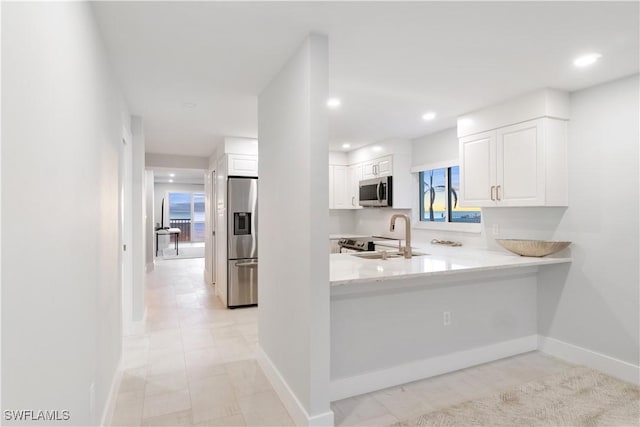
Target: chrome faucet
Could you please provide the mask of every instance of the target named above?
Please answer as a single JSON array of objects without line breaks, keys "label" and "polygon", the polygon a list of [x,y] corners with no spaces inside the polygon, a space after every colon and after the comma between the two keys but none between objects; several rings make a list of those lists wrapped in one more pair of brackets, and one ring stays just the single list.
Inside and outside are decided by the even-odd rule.
[{"label": "chrome faucet", "polygon": [[411,241],[411,228],[410,219],[409,215],[405,214],[393,214],[390,219],[390,231],[394,231],[395,227],[395,223],[397,218],[403,218],[405,222],[405,246],[402,250],[404,257],[408,259],[412,258]]}]

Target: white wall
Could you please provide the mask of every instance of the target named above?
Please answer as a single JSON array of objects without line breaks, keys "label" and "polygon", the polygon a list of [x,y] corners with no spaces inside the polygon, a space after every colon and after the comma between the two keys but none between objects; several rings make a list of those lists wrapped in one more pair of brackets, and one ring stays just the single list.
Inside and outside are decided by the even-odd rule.
[{"label": "white wall", "polygon": [[538,327],[541,334],[640,366],[639,340],[640,332],[639,282],[638,262],[639,256],[639,192],[638,187],[639,125],[639,76],[630,77],[580,91],[571,94],[571,120],[569,124],[569,208],[557,214],[558,222],[552,230],[553,238],[573,241],[569,249],[573,260],[570,269],[555,268],[541,273],[539,283]]},{"label": "white wall", "polygon": [[151,153],[147,153],[145,157],[145,164],[147,168],[164,168],[187,169],[208,169],[209,161],[207,157],[172,155]]},{"label": "white wall", "polygon": [[330,151],[329,154],[329,165],[349,165],[348,160],[349,162],[348,153],[344,152]]},{"label": "white wall", "polygon": [[425,164],[444,162],[452,160],[458,162],[459,156],[459,150],[456,126],[440,132],[428,135],[412,140],[412,162],[411,166],[417,166]]},{"label": "white wall", "polygon": [[250,138],[232,137],[225,137],[224,146],[224,153],[233,154],[258,155],[258,140]]},{"label": "white wall", "polygon": [[[379,208],[364,208],[355,212],[355,234],[383,236],[404,240],[405,236],[405,226],[402,220],[398,221],[394,232],[390,232],[390,219],[393,214],[411,214],[411,210],[403,209]],[[412,238],[415,233],[412,229]],[[412,245],[416,242],[412,239]]]},{"label": "white wall", "polygon": [[335,210],[333,209],[329,211],[329,234],[335,234],[344,233],[351,234],[355,233],[356,229],[356,225],[355,210]]},{"label": "white wall", "polygon": [[[328,130],[326,104],[328,93],[328,42],[325,36],[311,35],[302,45],[259,96],[259,222],[260,228],[259,253],[259,343],[268,361],[265,366],[297,423],[333,424],[333,415],[329,406],[329,293],[328,190]],[[288,191],[282,191],[285,182]]]},{"label": "white wall", "polygon": [[129,127],[127,111],[112,73],[88,3],[15,3],[2,4],[2,231],[2,409],[69,409],[72,425],[95,425],[100,422],[121,354],[121,304],[118,217],[118,160],[124,126]]}]

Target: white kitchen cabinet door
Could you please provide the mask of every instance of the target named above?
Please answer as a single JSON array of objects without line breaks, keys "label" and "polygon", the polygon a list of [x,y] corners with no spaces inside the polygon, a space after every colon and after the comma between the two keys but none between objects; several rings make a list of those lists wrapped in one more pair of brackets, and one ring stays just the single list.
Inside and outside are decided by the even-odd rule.
[{"label": "white kitchen cabinet door", "polygon": [[243,176],[258,177],[258,157],[254,155],[248,155],[228,154],[228,171],[229,176]]},{"label": "white kitchen cabinet door", "polygon": [[379,177],[392,175],[392,165],[393,157],[390,155],[362,163],[362,179],[367,179]]},{"label": "white kitchen cabinet door", "polygon": [[461,138],[459,142],[460,160],[460,205],[472,207],[487,207],[496,206],[496,131],[492,131]]},{"label": "white kitchen cabinet door", "polygon": [[362,179],[369,179],[374,178],[376,177],[375,170],[376,162],[372,160],[373,161],[368,161],[363,163],[362,166]]},{"label": "white kitchen cabinet door", "polygon": [[359,205],[359,183],[362,178],[362,164],[357,164],[348,167],[348,176],[347,178],[349,186],[349,192],[347,196],[349,204],[349,208],[356,209],[362,208]]},{"label": "white kitchen cabinet door", "polygon": [[500,206],[541,206],[545,204],[545,192],[544,134],[543,119],[538,119],[498,129],[496,133],[497,137],[496,147],[497,163],[497,174],[495,198]]},{"label": "white kitchen cabinet door", "polygon": [[328,171],[329,179],[329,209],[333,209],[334,207],[334,179],[333,175],[334,167],[333,165],[329,165],[329,173]]},{"label": "white kitchen cabinet door", "polygon": [[347,166],[333,165],[333,196],[334,200],[333,207],[335,209],[346,209],[351,208],[351,201],[348,195],[349,191],[348,190],[349,186],[347,176]]},{"label": "white kitchen cabinet door", "polygon": [[387,156],[377,159],[377,162],[375,170],[377,176],[388,176],[392,175],[392,156]]}]

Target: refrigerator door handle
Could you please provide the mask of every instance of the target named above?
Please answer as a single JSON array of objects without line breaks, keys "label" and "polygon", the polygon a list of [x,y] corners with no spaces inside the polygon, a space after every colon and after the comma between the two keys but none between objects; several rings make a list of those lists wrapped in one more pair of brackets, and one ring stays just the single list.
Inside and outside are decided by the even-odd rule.
[{"label": "refrigerator door handle", "polygon": [[254,261],[250,262],[236,262],[235,265],[237,267],[245,267],[249,268],[256,267],[258,266],[258,262]]}]

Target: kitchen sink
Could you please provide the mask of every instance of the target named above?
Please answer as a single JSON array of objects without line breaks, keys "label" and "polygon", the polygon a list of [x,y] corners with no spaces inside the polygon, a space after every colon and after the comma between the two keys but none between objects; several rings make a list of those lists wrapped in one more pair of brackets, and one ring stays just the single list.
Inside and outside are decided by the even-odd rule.
[{"label": "kitchen sink", "polygon": [[[379,259],[381,260],[385,258],[384,254],[381,252],[363,252],[361,253],[350,254],[353,256],[365,259]],[[405,256],[401,253],[397,252],[386,252],[386,259],[393,259],[402,258]],[[428,254],[415,251],[412,253],[412,257],[430,255]]]}]

